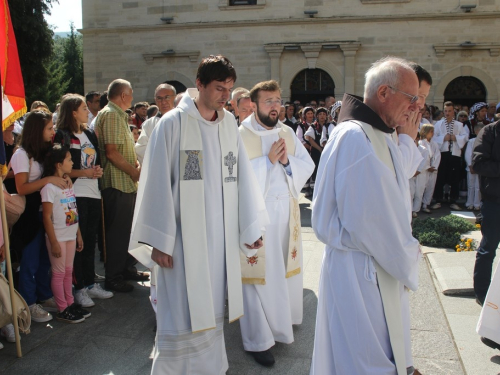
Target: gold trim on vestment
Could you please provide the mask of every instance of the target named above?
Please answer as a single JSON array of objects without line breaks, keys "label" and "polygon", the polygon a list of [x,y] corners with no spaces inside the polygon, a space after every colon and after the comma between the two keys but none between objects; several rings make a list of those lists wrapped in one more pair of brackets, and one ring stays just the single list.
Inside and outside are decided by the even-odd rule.
[{"label": "gold trim on vestment", "polygon": [[239,317],[229,321],[229,325],[230,324],[238,320],[245,315],[243,315],[239,316]]},{"label": "gold trim on vestment", "polygon": [[245,284],[263,285],[267,285],[266,284],[265,278],[242,278],[242,283]]},{"label": "gold trim on vestment", "polygon": [[216,329],[216,326],[209,328],[196,331],[193,331],[192,334],[194,334],[202,332],[211,330]]},{"label": "gold trim on vestment", "polygon": [[294,276],[298,274],[300,274],[301,270],[300,266],[299,268],[296,269],[292,271],[290,271],[286,274],[286,278],[289,278]]}]

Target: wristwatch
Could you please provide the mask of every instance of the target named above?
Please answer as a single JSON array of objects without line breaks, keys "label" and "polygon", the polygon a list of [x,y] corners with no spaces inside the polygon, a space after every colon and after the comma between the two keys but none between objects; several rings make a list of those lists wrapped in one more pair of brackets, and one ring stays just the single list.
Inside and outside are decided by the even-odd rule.
[{"label": "wristwatch", "polygon": [[280,162],[279,163],[284,167],[288,167],[290,165],[290,161],[288,160],[286,164],[284,164]]}]

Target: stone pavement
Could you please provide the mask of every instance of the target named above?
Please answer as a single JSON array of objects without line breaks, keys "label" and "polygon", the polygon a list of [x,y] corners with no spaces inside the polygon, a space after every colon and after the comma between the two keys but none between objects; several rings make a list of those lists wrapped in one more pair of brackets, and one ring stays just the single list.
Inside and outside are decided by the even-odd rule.
[{"label": "stone pavement", "polygon": [[[15,345],[7,343],[2,339],[5,348],[0,351],[0,373],[12,375],[23,374],[78,374],[87,375],[116,374],[149,374],[151,366],[150,354],[153,348],[155,318],[148,299],[149,285],[137,283],[133,293],[119,294],[108,300],[97,300],[95,307],[91,308],[92,316],[82,324],[70,325],[53,320],[47,323],[33,323],[31,335],[22,335],[23,358],[17,359],[15,353]],[[304,255],[304,320],[302,326],[294,327],[295,341],[292,345],[278,344],[272,349],[277,361],[272,369],[261,368],[243,350],[238,322],[226,325],[224,330],[229,366],[228,375],[280,374],[308,375],[313,348],[314,332],[320,271],[324,245],[318,241],[311,228],[309,200],[301,199]],[[426,261],[422,258],[420,270],[420,289],[410,296],[412,316],[411,333],[415,366],[425,375],[459,375],[464,373],[452,336],[430,273]],[[97,261],[99,272],[103,273],[101,262]]]},{"label": "stone pavement", "polygon": [[[481,307],[476,304],[473,289],[473,279],[472,279],[476,252],[457,253],[451,250],[426,248],[427,257],[433,275],[440,302],[442,306],[463,366],[467,375],[492,375],[500,373],[500,352],[484,345],[476,332],[476,328],[481,311]],[[465,235],[476,240],[478,244],[481,238],[481,231],[475,231]],[[498,257],[494,263],[493,269],[495,269],[498,262]]]}]

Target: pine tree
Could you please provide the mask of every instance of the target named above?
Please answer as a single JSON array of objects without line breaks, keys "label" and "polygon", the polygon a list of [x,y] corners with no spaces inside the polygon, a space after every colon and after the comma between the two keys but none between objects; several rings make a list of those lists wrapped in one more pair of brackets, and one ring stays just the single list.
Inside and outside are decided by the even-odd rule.
[{"label": "pine tree", "polygon": [[64,41],[63,49],[64,69],[65,70],[64,77],[64,81],[68,81],[67,92],[72,93],[76,93],[82,95],[84,94],[83,77],[82,39],[82,35],[76,33],[75,27],[72,21],[70,25],[70,34]]}]

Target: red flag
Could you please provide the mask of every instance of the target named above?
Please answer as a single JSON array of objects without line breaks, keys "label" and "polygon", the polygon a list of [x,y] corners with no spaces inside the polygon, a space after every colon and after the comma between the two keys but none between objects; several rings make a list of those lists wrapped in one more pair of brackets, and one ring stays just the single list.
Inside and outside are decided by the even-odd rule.
[{"label": "red flag", "polygon": [[11,20],[7,0],[0,0],[0,70],[2,97],[2,132],[16,120],[25,114],[27,109],[26,104],[24,86],[18,53],[17,45]]}]

